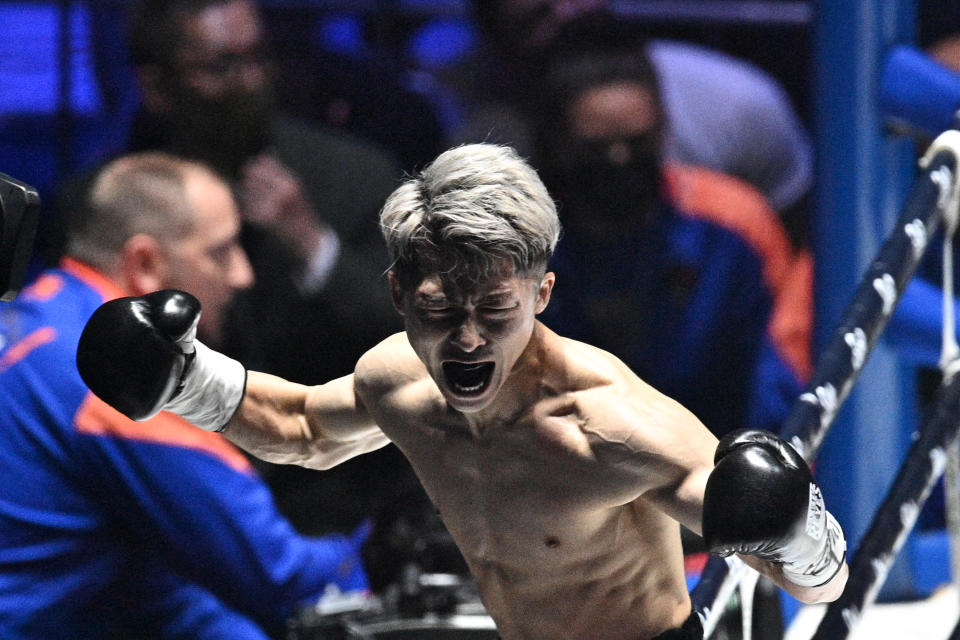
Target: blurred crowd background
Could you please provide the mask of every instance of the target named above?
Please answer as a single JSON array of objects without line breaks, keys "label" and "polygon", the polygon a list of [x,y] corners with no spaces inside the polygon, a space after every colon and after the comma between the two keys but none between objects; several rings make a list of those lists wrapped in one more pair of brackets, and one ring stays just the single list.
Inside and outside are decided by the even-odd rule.
[{"label": "blurred crowd background", "polygon": [[[388,300],[374,215],[393,186],[451,145],[482,141],[509,143],[532,159],[559,200],[569,247],[555,265],[563,275],[549,324],[617,352],[648,379],[692,407],[718,435],[738,425],[775,428],[811,370],[813,334],[812,264],[818,239],[810,223],[816,164],[813,39],[818,3],[795,0],[258,0],[264,35],[250,49],[204,58],[213,50],[191,49],[141,15],[139,37],[129,34],[131,2],[119,0],[0,2],[0,170],[37,187],[44,203],[31,273],[58,263],[89,172],[127,151],[159,148],[202,159],[231,181],[245,220],[243,241],[257,279],[232,302],[220,347],[251,366],[312,384],[346,373],[365,347],[401,326]],[[374,591],[398,582],[412,563],[422,572],[466,572],[457,553],[403,458],[391,447],[324,472],[257,463],[281,513],[305,536],[350,532],[368,517],[376,522],[363,558]],[[590,129],[603,115],[574,118],[593,90],[626,80],[651,91],[650,123],[634,110],[636,129],[606,135]],[[960,73],[960,4],[943,0],[918,2],[909,41]],[[250,93],[269,100],[270,139],[247,139],[244,108],[210,86],[243,85],[249,72],[268,75],[268,90]],[[627,209],[653,210],[664,204],[718,227],[656,226],[639,214],[634,222],[646,231],[633,245]],[[690,164],[712,173],[670,173],[660,204],[646,201],[657,191],[662,160]],[[706,328],[687,319],[709,272],[716,275],[714,296],[695,309]],[[589,57],[612,47],[644,49],[645,62]],[[616,162],[620,142],[635,161],[651,156],[653,182],[640,163]],[[662,269],[663,290],[646,287],[645,269]],[[612,164],[635,172],[594,180]],[[600,291],[590,275],[623,288]],[[932,513],[925,523],[940,528],[943,513]],[[649,193],[619,188],[653,184]],[[685,319],[682,336],[669,313]],[[624,337],[624,324],[637,329],[632,341]],[[648,308],[664,311],[665,319],[643,314]]]}]

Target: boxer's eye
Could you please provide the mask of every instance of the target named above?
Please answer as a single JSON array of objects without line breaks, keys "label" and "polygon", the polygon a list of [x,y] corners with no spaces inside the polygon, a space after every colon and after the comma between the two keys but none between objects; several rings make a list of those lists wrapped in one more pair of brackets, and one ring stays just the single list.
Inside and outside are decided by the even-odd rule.
[{"label": "boxer's eye", "polygon": [[450,307],[432,307],[428,308],[420,308],[420,315],[426,319],[435,320],[443,320],[451,318],[455,315],[455,310]]},{"label": "boxer's eye", "polygon": [[516,309],[516,305],[511,305],[509,306],[496,306],[482,307],[481,312],[487,316],[499,318],[507,316]]}]

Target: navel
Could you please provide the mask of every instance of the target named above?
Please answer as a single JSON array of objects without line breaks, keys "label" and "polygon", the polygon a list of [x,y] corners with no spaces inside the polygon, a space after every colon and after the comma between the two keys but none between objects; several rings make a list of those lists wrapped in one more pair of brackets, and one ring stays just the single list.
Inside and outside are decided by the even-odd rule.
[{"label": "navel", "polygon": [[559,547],[561,543],[559,538],[553,536],[549,536],[544,539],[544,543],[546,547],[553,549]]}]

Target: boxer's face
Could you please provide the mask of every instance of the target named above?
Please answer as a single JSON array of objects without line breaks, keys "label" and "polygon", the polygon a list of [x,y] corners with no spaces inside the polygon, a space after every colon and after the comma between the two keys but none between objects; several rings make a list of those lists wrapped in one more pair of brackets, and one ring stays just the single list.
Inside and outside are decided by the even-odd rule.
[{"label": "boxer's face", "polygon": [[546,307],[554,281],[553,273],[548,273],[542,278],[516,276],[512,272],[493,277],[468,289],[443,280],[438,276],[427,277],[411,291],[401,292],[395,278],[390,278],[398,308],[405,317],[407,335],[413,347],[451,407],[462,412],[476,412],[489,405],[503,385],[531,337],[536,315]]},{"label": "boxer's face", "polygon": [[197,332],[204,341],[214,345],[220,340],[226,307],[236,292],[253,284],[253,272],[246,255],[239,243],[240,218],[232,195],[226,184],[207,172],[191,172],[185,183],[187,201],[195,215],[193,229],[186,237],[171,243],[165,249],[168,269],[165,287],[190,291],[202,303],[202,313]]}]

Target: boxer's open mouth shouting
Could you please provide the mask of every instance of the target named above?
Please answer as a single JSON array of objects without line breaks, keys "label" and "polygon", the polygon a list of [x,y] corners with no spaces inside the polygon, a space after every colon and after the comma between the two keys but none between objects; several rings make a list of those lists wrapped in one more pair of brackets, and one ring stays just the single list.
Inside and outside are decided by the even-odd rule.
[{"label": "boxer's open mouth shouting", "polygon": [[450,388],[459,395],[470,396],[479,395],[483,393],[489,385],[495,366],[495,362],[469,362],[447,361],[442,364],[444,376]]}]

